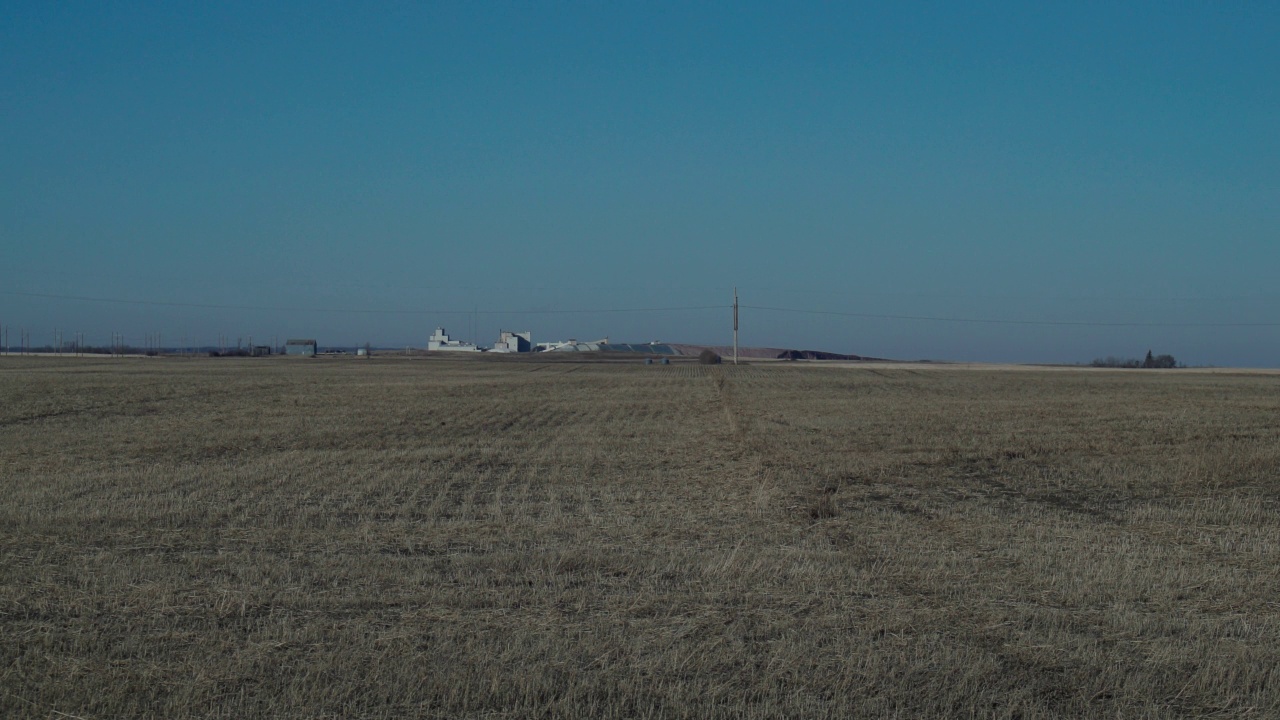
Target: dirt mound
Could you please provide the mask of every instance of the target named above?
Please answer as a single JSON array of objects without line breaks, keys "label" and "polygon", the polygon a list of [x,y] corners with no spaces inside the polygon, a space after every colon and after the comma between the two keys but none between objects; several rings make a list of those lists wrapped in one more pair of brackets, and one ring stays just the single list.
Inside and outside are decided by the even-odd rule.
[{"label": "dirt mound", "polygon": [[[739,347],[738,358],[757,359],[823,360],[864,361],[882,361],[882,359],[856,355],[813,350],[804,350],[781,348],[757,347]],[[710,350],[726,358],[733,358],[733,346],[711,346],[676,344],[669,345],[682,355],[697,356],[705,350]]]}]

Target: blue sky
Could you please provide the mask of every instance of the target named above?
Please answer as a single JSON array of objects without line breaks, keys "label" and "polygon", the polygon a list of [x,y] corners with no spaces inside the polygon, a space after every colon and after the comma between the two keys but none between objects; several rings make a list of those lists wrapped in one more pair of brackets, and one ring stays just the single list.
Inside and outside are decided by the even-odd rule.
[{"label": "blue sky", "polygon": [[[0,325],[29,328],[35,342],[48,342],[54,327],[106,343],[112,332],[212,342],[219,336],[315,336],[324,344],[423,345],[435,325],[491,343],[499,328],[532,329],[536,339],[595,338],[721,343],[730,340],[727,309],[610,313],[601,310],[722,306],[741,288],[744,344],[803,347],[899,358],[1050,362],[1165,351],[1194,364],[1280,366],[1280,324],[1279,313],[1280,119],[1280,4],[1159,2],[782,4],[778,3],[62,3],[0,2]],[[1076,323],[1084,325],[968,323],[905,319],[901,316]],[[50,295],[181,304],[103,303]],[[783,313],[758,306],[862,315]]]}]

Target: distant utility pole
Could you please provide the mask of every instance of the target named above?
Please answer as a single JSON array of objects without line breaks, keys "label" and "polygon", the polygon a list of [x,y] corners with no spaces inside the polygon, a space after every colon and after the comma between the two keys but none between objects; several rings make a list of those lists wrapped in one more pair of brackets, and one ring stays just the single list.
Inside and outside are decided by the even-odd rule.
[{"label": "distant utility pole", "polygon": [[735,285],[734,289],[733,310],[733,336],[734,348],[733,357],[734,365],[738,365],[738,343],[739,313],[738,293]]}]

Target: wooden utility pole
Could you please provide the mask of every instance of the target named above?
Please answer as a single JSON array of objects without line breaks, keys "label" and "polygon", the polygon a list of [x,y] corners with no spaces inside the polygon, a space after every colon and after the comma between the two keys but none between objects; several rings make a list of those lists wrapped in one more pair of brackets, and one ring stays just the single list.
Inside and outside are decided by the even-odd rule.
[{"label": "wooden utility pole", "polygon": [[738,347],[739,307],[737,290],[735,285],[734,291],[733,310],[733,333],[734,351],[733,355],[734,365],[738,365]]}]

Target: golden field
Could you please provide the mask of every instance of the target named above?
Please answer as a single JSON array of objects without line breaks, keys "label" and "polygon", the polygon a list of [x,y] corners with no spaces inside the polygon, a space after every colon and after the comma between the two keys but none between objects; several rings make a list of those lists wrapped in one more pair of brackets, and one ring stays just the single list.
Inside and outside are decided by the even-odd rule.
[{"label": "golden field", "polygon": [[0,715],[7,718],[360,717],[376,718],[1276,717],[1280,705],[1280,376],[1268,373],[1003,369],[972,367],[760,363],[735,367],[522,358],[144,359],[0,357]]}]

